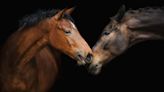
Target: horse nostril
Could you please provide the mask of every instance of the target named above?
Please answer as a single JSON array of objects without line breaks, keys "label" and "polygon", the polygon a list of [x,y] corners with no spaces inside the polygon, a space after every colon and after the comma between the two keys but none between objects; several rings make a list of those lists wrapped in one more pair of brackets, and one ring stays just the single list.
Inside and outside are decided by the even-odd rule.
[{"label": "horse nostril", "polygon": [[98,67],[98,64],[96,64],[95,67]]},{"label": "horse nostril", "polygon": [[101,68],[102,65],[100,64],[95,64],[95,66],[93,67],[97,68]]},{"label": "horse nostril", "polygon": [[91,56],[93,55],[89,53],[86,58],[87,63],[88,62],[91,62],[93,56]]}]

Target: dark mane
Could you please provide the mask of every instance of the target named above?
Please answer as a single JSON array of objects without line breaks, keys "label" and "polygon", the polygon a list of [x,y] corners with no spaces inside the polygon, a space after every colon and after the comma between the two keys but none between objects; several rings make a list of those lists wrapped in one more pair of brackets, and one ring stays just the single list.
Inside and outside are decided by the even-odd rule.
[{"label": "dark mane", "polygon": [[164,7],[159,8],[161,7],[147,7],[145,8],[140,8],[136,10],[128,10],[125,15],[125,16],[128,15],[134,16],[137,15],[150,14],[154,13],[159,14],[160,13],[164,13]]},{"label": "dark mane", "polygon": [[[50,18],[58,13],[59,12],[58,8],[57,10],[55,9],[51,9],[53,10],[39,10],[35,13],[24,17],[23,19],[19,21],[19,27],[24,27],[25,28],[33,26],[37,24],[41,21],[45,19]],[[70,16],[66,14],[65,14],[63,18],[71,20],[73,22],[74,22],[71,16]]]},{"label": "dark mane", "polygon": [[127,22],[125,23],[131,28],[143,28],[147,27],[151,28],[150,27],[158,25],[158,26],[161,25],[163,26],[164,24],[164,17],[163,19],[164,13],[164,7],[158,8],[152,8],[146,7],[148,8],[142,8],[135,10],[128,10],[125,14],[121,21],[123,22]]}]

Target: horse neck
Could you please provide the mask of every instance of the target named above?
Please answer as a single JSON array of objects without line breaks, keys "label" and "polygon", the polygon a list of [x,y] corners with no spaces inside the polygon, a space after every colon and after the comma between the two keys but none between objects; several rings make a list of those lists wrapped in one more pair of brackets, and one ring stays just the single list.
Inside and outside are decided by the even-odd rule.
[{"label": "horse neck", "polygon": [[164,34],[163,34],[159,31],[158,30],[156,31],[142,30],[137,30],[133,31],[135,30],[130,30],[129,33],[130,34],[129,37],[129,47],[130,47],[138,43],[143,42],[149,40],[164,40]]},{"label": "horse neck", "polygon": [[123,30],[127,36],[126,36],[128,39],[129,40],[128,47],[130,47],[138,43],[143,42],[149,40],[164,40],[164,26],[160,25],[162,24],[158,25],[153,25],[144,27],[136,28],[130,28],[127,24],[123,23],[121,28],[123,28],[120,30]]},{"label": "horse neck", "polygon": [[2,49],[1,53],[0,57],[1,55],[1,61],[7,62],[5,63],[8,65],[7,63],[10,63],[12,65],[16,65],[14,64],[21,66],[25,64],[34,57],[35,54],[39,51],[45,46],[48,45],[48,37],[46,36],[49,36],[42,31],[44,30],[39,29],[37,25],[36,27],[27,28],[23,28],[23,29],[16,32],[10,37],[9,38]]},{"label": "horse neck", "polygon": [[164,13],[164,9],[162,8],[142,8],[144,9],[132,10],[127,11],[121,21],[122,21],[122,23],[127,25],[128,26],[128,30],[130,30],[131,35],[131,39],[136,40],[140,40],[139,43],[140,41],[149,40],[160,39],[164,38],[164,17],[163,19]]},{"label": "horse neck", "polygon": [[39,52],[40,52],[41,48],[42,49],[48,44],[47,39],[46,39],[43,37],[39,39],[35,42],[36,43],[31,46],[30,47],[30,48],[26,50],[22,56],[20,57],[18,61],[19,61],[19,66],[22,67],[26,64]]},{"label": "horse neck", "polygon": [[144,34],[142,35],[146,34],[144,35],[148,34],[146,35],[151,36],[150,39],[153,38],[153,39],[158,36],[158,37],[162,37],[160,38],[164,37],[164,23],[162,24],[157,25],[159,24],[155,25],[153,25],[139,28],[134,29],[130,29],[131,31],[131,32],[139,34]]}]

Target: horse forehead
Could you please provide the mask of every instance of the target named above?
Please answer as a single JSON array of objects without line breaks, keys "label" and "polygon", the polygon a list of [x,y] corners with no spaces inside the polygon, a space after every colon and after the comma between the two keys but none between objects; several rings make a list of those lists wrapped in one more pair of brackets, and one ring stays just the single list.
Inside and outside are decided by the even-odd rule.
[{"label": "horse forehead", "polygon": [[111,25],[110,25],[109,29],[112,30],[118,30],[120,28],[120,24],[113,24]]},{"label": "horse forehead", "polygon": [[118,27],[118,26],[111,24],[110,24],[105,27],[105,31],[107,31],[112,32],[112,31],[117,29]]},{"label": "horse forehead", "polygon": [[72,28],[76,29],[74,28],[77,28],[75,26],[71,21],[67,20],[63,20],[59,23],[64,27],[73,29]]},{"label": "horse forehead", "polygon": [[70,21],[71,26],[75,29],[76,29],[76,26]]}]

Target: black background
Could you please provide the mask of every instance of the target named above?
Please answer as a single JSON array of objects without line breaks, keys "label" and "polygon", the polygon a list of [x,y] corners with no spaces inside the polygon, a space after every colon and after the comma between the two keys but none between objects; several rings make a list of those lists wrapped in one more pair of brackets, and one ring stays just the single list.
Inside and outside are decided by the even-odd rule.
[{"label": "black background", "polygon": [[[67,91],[72,92],[84,91],[86,92],[90,91],[99,92],[107,91],[111,92],[120,90],[123,91],[135,91],[162,90],[164,85],[163,86],[164,80],[163,82],[164,74],[163,76],[164,71],[163,66],[164,58],[164,41],[148,41],[141,43],[134,46],[129,49],[124,53],[114,60],[106,65],[103,69],[101,74],[94,76],[88,73],[84,67],[80,67],[76,65],[75,61],[65,55],[62,55],[62,62],[59,76],[57,81],[49,92],[63,92]],[[35,12],[40,9],[50,9],[57,8],[62,9],[66,7],[71,7],[75,6],[76,8],[72,15],[72,16],[75,21],[75,23],[81,34],[86,40],[91,47],[92,47],[97,40],[102,30],[109,21],[109,17],[112,17],[117,11],[122,4],[125,4],[128,10],[129,8],[136,9],[141,8],[149,6],[158,6],[156,7],[164,6],[164,0],[128,0],[130,1],[124,0],[41,0],[23,0],[19,1],[15,0],[11,1],[12,0],[4,0],[6,1],[1,0],[0,23],[1,21],[0,40],[1,44],[3,44],[9,35],[18,29],[18,21],[24,16]]]}]

